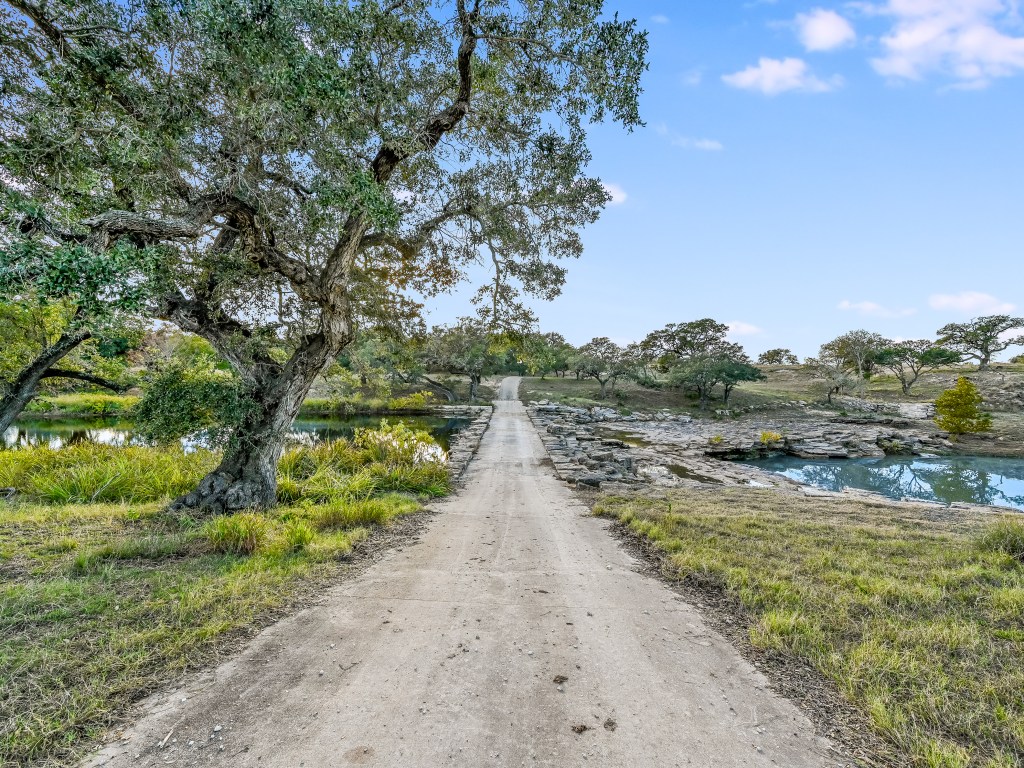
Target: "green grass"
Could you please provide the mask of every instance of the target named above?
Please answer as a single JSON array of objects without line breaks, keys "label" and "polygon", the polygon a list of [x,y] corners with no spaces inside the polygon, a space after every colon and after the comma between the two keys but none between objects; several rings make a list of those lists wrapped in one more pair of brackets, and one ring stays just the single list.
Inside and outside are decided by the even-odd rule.
[{"label": "green grass", "polygon": [[1021,560],[1024,528],[1019,518],[962,515],[944,520],[927,519],[922,511],[870,503],[782,496],[773,491],[720,490],[710,491],[673,491],[662,497],[606,497],[596,505],[595,513],[616,518],[665,552],[668,575],[731,596],[747,624],[751,641],[757,647],[804,659],[833,681],[901,757],[900,764],[922,768],[1003,768],[1024,762],[1024,564]]},{"label": "green grass", "polygon": [[266,512],[245,512],[201,521],[162,513],[168,494],[178,493],[217,461],[213,453],[93,446],[56,451],[28,449],[0,452],[0,485],[15,485],[22,493],[17,503],[0,502],[0,765],[71,765],[102,731],[122,718],[132,702],[162,684],[215,659],[241,635],[292,606],[308,590],[337,575],[346,556],[376,528],[421,509],[421,498],[447,493],[448,483],[444,464],[397,458],[377,442],[371,449],[340,441],[287,452],[281,463],[280,485],[292,488],[282,506]]},{"label": "green grass", "polygon": [[31,500],[57,504],[103,502],[145,502],[182,494],[193,488],[204,475],[216,465],[217,455],[207,450],[186,454],[179,448],[122,447],[87,444],[55,450],[44,447],[30,447],[0,452],[0,487],[9,487]]},{"label": "green grass", "polygon": [[388,398],[368,396],[360,393],[341,398],[309,397],[304,402],[300,412],[305,415],[344,415],[406,413],[427,413],[436,402],[436,398],[431,392],[423,391]]},{"label": "green grass", "polygon": [[128,395],[81,393],[71,393],[58,395],[39,397],[33,399],[25,409],[25,414],[40,414],[62,416],[108,416],[125,415],[139,402],[140,398]]}]

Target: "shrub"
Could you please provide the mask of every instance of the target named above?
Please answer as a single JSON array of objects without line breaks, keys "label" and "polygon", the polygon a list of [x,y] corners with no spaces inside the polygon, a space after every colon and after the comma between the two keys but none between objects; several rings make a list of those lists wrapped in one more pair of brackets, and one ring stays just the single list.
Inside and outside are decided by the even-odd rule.
[{"label": "shrub", "polygon": [[396,411],[407,410],[413,411],[426,409],[431,403],[433,399],[432,393],[425,391],[421,391],[404,396],[392,399],[388,403],[388,409]]},{"label": "shrub", "polygon": [[953,388],[945,391],[938,397],[935,403],[937,414],[935,422],[940,428],[950,433],[953,439],[962,434],[986,432],[992,429],[992,416],[981,411],[982,397],[973,383],[961,376]]},{"label": "shrub", "polygon": [[206,524],[204,533],[214,551],[229,554],[252,554],[263,544],[267,537],[268,527],[267,519],[257,514],[245,512],[232,515],[215,517]]},{"label": "shrub", "polygon": [[783,435],[773,431],[762,431],[760,438],[761,443],[765,445],[783,440]]},{"label": "shrub", "polygon": [[354,445],[363,450],[370,461],[394,467],[404,467],[431,462],[439,462],[444,460],[444,452],[428,432],[420,430],[413,430],[401,421],[391,425],[385,418],[378,429],[358,429],[355,434]]}]

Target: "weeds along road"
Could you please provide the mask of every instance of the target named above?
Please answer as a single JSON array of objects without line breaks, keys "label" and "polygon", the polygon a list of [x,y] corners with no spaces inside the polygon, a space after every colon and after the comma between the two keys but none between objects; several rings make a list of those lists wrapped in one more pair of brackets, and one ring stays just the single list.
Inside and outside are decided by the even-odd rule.
[{"label": "weeds along road", "polygon": [[767,690],[765,679],[723,639],[704,626],[699,614],[658,581],[635,571],[635,561],[554,475],[538,437],[516,395],[518,379],[506,379],[488,431],[458,493],[442,503],[417,542],[387,555],[359,576],[332,589],[325,602],[267,628],[235,658],[177,690],[153,696],[127,739],[107,747],[87,763],[91,766],[258,766],[265,768],[496,766],[714,767],[751,766],[819,767],[843,765],[795,706]]}]

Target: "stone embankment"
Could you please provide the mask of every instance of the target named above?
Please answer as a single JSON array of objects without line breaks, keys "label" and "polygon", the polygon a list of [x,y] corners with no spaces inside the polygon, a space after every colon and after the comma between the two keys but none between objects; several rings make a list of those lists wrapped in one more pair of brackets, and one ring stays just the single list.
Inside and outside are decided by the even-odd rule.
[{"label": "stone embankment", "polygon": [[930,421],[889,418],[838,418],[832,412],[808,410],[795,417],[745,419],[741,421],[695,420],[688,416],[664,413],[636,414],[624,418],[612,408],[576,408],[540,402],[530,404],[529,412],[559,476],[571,484],[593,487],[617,483],[674,486],[708,483],[772,487],[796,487],[792,480],[724,459],[753,458],[777,452],[807,458],[847,458],[944,453],[952,446]]},{"label": "stone embankment", "polygon": [[453,482],[457,482],[463,474],[470,461],[477,451],[483,436],[490,422],[493,411],[491,406],[439,406],[433,410],[435,415],[446,418],[471,418],[471,423],[451,437],[448,455],[449,474]]}]

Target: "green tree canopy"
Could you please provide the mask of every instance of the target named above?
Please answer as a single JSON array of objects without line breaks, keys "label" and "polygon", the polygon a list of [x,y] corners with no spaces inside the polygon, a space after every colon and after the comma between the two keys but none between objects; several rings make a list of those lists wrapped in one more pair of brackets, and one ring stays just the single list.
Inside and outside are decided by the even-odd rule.
[{"label": "green tree canopy", "polygon": [[618,378],[629,374],[632,369],[632,363],[625,349],[606,337],[597,337],[583,345],[578,349],[570,364],[581,373],[582,377],[595,379],[600,385],[599,399],[604,399],[607,394],[607,389],[609,382],[614,387]]},{"label": "green tree canopy", "polygon": [[484,323],[475,318],[461,318],[455,325],[434,328],[426,340],[423,350],[423,362],[427,370],[467,376],[470,382],[470,401],[476,401],[482,377],[498,369],[503,363],[506,349]]},{"label": "green tree canopy", "polygon": [[5,138],[0,155],[8,265],[117,262],[119,274],[134,274],[150,296],[149,314],[206,338],[232,366],[253,406],[219,467],[175,506],[222,510],[274,503],[276,466],[288,428],[312,383],[354,338],[358,319],[394,327],[418,315],[417,298],[453,288],[482,258],[491,268],[491,280],[477,297],[494,323],[528,321],[521,293],[548,298],[558,293],[566,272],[557,259],[581,254],[580,228],[595,220],[609,197],[599,180],[588,175],[587,125],[610,118],[629,128],[640,124],[637,104],[648,41],[633,22],[606,15],[603,0],[429,0],[326,3],[310,0],[194,0],[138,3],[103,0],[63,3],[6,0],[0,23],[0,122]]},{"label": "green tree canopy", "polygon": [[861,330],[855,330],[842,335],[831,341],[821,346],[817,360],[831,360],[849,370],[855,370],[861,378],[870,378],[873,373],[879,351],[887,345],[887,340],[879,334]]},{"label": "green tree canopy", "polygon": [[891,342],[876,353],[875,358],[877,364],[892,371],[899,381],[904,394],[910,394],[912,387],[924,371],[960,362],[961,357],[959,353],[936,345],[934,342],[926,340],[910,340],[912,341]]},{"label": "green tree canopy", "polygon": [[761,353],[758,358],[758,363],[764,365],[796,365],[799,361],[796,355],[788,348],[775,348]]},{"label": "green tree canopy", "polygon": [[944,326],[938,330],[939,339],[937,343],[960,353],[963,358],[976,360],[982,370],[988,368],[991,363],[993,356],[1013,346],[1024,345],[1024,334],[1015,335],[1011,332],[1024,329],[1024,317],[1013,317],[1006,315],[993,315],[974,319],[966,323],[952,323]]}]

